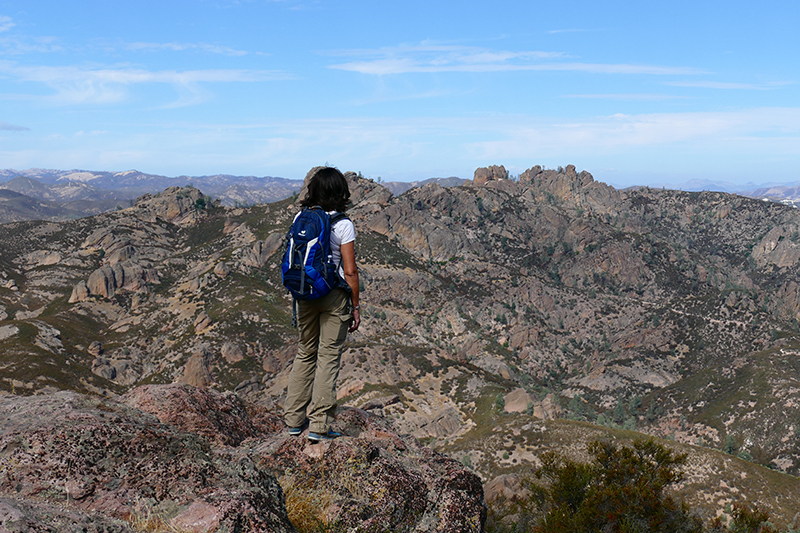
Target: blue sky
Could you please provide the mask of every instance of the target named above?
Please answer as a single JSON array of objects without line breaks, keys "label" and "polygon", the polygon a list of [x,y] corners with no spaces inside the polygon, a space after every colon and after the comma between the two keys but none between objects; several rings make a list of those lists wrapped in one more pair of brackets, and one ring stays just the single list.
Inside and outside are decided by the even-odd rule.
[{"label": "blue sky", "polygon": [[388,181],[455,176],[471,178],[476,167],[501,163],[515,175],[536,164],[551,168],[573,164],[614,185],[679,183],[698,178],[737,183],[800,182],[800,1],[753,1],[512,1],[504,2],[388,0],[126,0],[0,0],[0,168],[43,168],[123,171],[133,169],[167,176],[229,174],[302,178],[310,167],[326,163]]}]

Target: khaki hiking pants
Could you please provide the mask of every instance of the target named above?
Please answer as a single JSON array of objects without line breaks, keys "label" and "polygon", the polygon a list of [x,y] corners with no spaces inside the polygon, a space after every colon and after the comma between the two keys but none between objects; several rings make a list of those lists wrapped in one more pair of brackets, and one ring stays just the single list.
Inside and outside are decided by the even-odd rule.
[{"label": "khaki hiking pants", "polygon": [[321,434],[327,434],[334,419],[336,408],[336,382],[340,368],[341,357],[351,318],[348,294],[344,290],[334,289],[331,293],[317,300],[311,301],[298,301],[298,312],[299,340],[298,352],[292,366],[284,409],[285,422],[290,427],[302,427],[307,416],[309,420],[309,431]]}]

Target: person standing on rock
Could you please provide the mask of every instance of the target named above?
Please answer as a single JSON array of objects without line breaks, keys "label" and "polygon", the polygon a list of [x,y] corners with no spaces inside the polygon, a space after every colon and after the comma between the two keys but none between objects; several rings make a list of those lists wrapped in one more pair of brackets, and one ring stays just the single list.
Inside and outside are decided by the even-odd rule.
[{"label": "person standing on rock", "polygon": [[[336,383],[347,333],[356,331],[360,324],[359,280],[355,257],[355,226],[348,217],[338,218],[330,227],[330,246],[333,263],[339,265],[339,274],[346,284],[315,300],[296,300],[299,335],[298,353],[292,365],[284,408],[284,419],[289,428],[290,435],[300,436],[308,425],[308,438],[312,443],[341,436],[330,428],[336,411]],[[332,217],[346,210],[350,197],[348,183],[340,170],[330,167],[316,168],[307,184],[307,196],[299,203],[305,208],[320,207]]]}]

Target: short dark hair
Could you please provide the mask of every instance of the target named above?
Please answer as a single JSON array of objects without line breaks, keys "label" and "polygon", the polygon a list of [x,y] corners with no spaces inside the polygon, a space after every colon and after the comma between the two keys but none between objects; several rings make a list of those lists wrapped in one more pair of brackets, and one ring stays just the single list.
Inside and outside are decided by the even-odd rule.
[{"label": "short dark hair", "polygon": [[313,175],[309,181],[305,197],[300,203],[304,207],[310,207],[319,206],[328,211],[333,211],[344,212],[349,204],[350,198],[350,194],[348,184],[343,174],[337,169],[333,167],[320,167]]}]

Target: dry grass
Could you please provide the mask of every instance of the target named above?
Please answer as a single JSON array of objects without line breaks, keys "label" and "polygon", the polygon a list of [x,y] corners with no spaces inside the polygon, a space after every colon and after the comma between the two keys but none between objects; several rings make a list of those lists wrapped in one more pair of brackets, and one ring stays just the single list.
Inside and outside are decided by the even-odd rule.
[{"label": "dry grass", "polygon": [[278,480],[284,492],[288,517],[299,533],[328,533],[333,531],[334,524],[329,524],[327,513],[333,502],[333,493],[324,489],[324,482],[321,488],[315,487],[313,481],[305,480],[299,480],[292,476],[284,476]]}]

